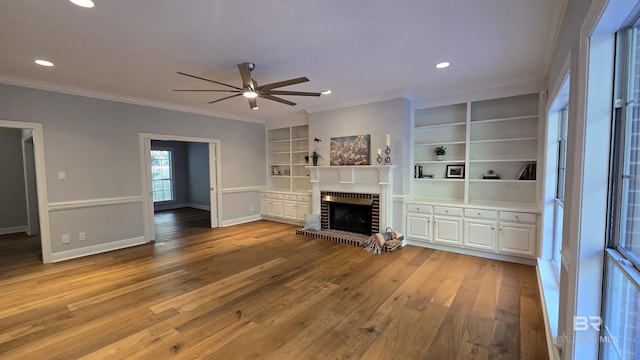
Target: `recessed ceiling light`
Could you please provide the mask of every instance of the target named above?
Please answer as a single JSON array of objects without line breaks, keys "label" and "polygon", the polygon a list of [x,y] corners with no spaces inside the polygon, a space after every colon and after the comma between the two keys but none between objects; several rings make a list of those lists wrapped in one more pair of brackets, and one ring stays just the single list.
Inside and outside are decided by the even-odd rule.
[{"label": "recessed ceiling light", "polygon": [[51,67],[55,65],[51,62],[46,60],[41,59],[37,59],[36,61],[35,59],[35,63],[39,65],[47,67]]},{"label": "recessed ceiling light", "polygon": [[448,62],[441,62],[436,65],[436,68],[441,69],[442,69],[446,68],[450,66],[450,63]]},{"label": "recessed ceiling light", "polygon": [[327,95],[332,93],[332,90],[324,90],[326,91],[322,91],[321,94],[323,95]]},{"label": "recessed ceiling light", "polygon": [[94,5],[93,1],[89,0],[70,0],[72,3],[78,6],[86,8],[93,8],[94,6]]},{"label": "recessed ceiling light", "polygon": [[257,106],[250,108],[253,110],[257,110],[260,108]]}]

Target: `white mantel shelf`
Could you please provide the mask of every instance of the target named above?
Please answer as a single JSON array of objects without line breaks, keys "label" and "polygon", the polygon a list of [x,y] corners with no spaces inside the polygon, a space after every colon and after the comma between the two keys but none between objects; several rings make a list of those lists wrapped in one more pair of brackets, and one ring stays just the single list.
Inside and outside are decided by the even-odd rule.
[{"label": "white mantel shelf", "polygon": [[396,167],[395,165],[360,165],[358,166],[306,166],[310,173],[310,180],[312,188],[312,213],[320,214],[321,204],[321,199],[320,195],[321,191],[328,191],[362,193],[380,194],[380,228],[392,227],[393,212],[392,205],[393,173]]}]

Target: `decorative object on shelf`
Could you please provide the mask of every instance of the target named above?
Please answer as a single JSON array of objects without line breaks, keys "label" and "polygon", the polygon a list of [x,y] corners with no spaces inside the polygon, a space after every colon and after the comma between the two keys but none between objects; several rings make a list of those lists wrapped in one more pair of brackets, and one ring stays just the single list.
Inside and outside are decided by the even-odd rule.
[{"label": "decorative object on shelf", "polygon": [[436,154],[436,158],[440,161],[444,159],[444,155],[446,154],[446,147],[445,147],[441,145],[440,146],[436,146],[434,149],[434,153]]},{"label": "decorative object on shelf", "polygon": [[272,175],[275,176],[280,176],[281,174],[281,170],[280,172],[279,166],[272,166]]},{"label": "decorative object on shelf", "polygon": [[382,165],[383,160],[382,155],[382,150],[383,149],[379,148],[377,150],[377,156],[376,160],[378,165]]},{"label": "decorative object on shelf", "polygon": [[386,165],[390,165],[391,163],[391,159],[390,154],[391,156],[391,150],[390,146],[391,140],[390,134],[386,134],[385,139],[385,145],[384,154],[385,152],[384,163]]},{"label": "decorative object on shelf", "polygon": [[[312,160],[313,166],[317,166],[318,164],[318,160],[321,156],[320,155],[317,151],[314,150],[312,154],[310,156]],[[308,156],[307,157],[308,159]]]},{"label": "decorative object on shelf", "polygon": [[464,179],[464,174],[465,166],[463,165],[447,165],[446,168],[446,178],[460,179]]},{"label": "decorative object on shelf", "polygon": [[357,135],[355,136],[351,136],[331,138],[330,166],[355,165],[369,165],[370,153],[370,135]]},{"label": "decorative object on shelf", "polygon": [[497,174],[492,170],[488,170],[487,174],[483,175],[483,179],[500,179],[500,176]]},{"label": "decorative object on shelf", "polygon": [[521,171],[518,176],[518,180],[536,180],[536,165],[537,164],[533,163],[531,164],[525,165]]},{"label": "decorative object on shelf", "polygon": [[415,165],[414,168],[414,178],[422,178],[423,174],[423,166],[421,165]]}]

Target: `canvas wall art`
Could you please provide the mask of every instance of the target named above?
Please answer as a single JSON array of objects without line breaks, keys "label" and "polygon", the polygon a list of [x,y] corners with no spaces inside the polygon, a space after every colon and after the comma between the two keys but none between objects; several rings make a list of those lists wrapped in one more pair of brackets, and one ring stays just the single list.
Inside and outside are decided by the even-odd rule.
[{"label": "canvas wall art", "polygon": [[357,165],[370,165],[370,135],[354,135],[356,136],[351,136],[331,138],[330,166]]}]

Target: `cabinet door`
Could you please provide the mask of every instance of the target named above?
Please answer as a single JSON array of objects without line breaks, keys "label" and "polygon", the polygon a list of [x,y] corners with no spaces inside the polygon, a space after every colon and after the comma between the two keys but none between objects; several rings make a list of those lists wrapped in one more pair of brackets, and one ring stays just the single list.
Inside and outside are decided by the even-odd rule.
[{"label": "cabinet door", "polygon": [[432,242],[432,223],[431,216],[427,216],[414,214],[407,214],[407,238],[416,240]]},{"label": "cabinet door", "polygon": [[536,229],[535,225],[505,223],[501,223],[498,241],[498,251],[503,253],[531,257],[536,257]]},{"label": "cabinet door", "polygon": [[262,198],[260,204],[260,210],[262,215],[271,216],[272,214],[272,204],[271,199],[266,199]]},{"label": "cabinet door", "polygon": [[275,217],[284,217],[284,201],[280,200],[272,200],[272,204],[271,209],[272,210],[271,215]]},{"label": "cabinet door", "polygon": [[434,240],[435,242],[449,245],[460,246],[462,245],[462,218],[440,217],[436,216],[434,219]]},{"label": "cabinet door", "polygon": [[496,235],[497,222],[484,220],[464,220],[464,241],[463,243],[465,247],[488,251],[495,251],[496,247],[495,243]]},{"label": "cabinet door", "polygon": [[296,202],[294,201],[284,201],[284,218],[292,220],[295,220],[297,217],[297,211]]},{"label": "cabinet door", "polygon": [[305,221],[305,217],[304,219],[305,214],[311,213],[310,212],[310,207],[309,203],[305,202],[298,202],[297,205],[297,220],[301,221]]}]

